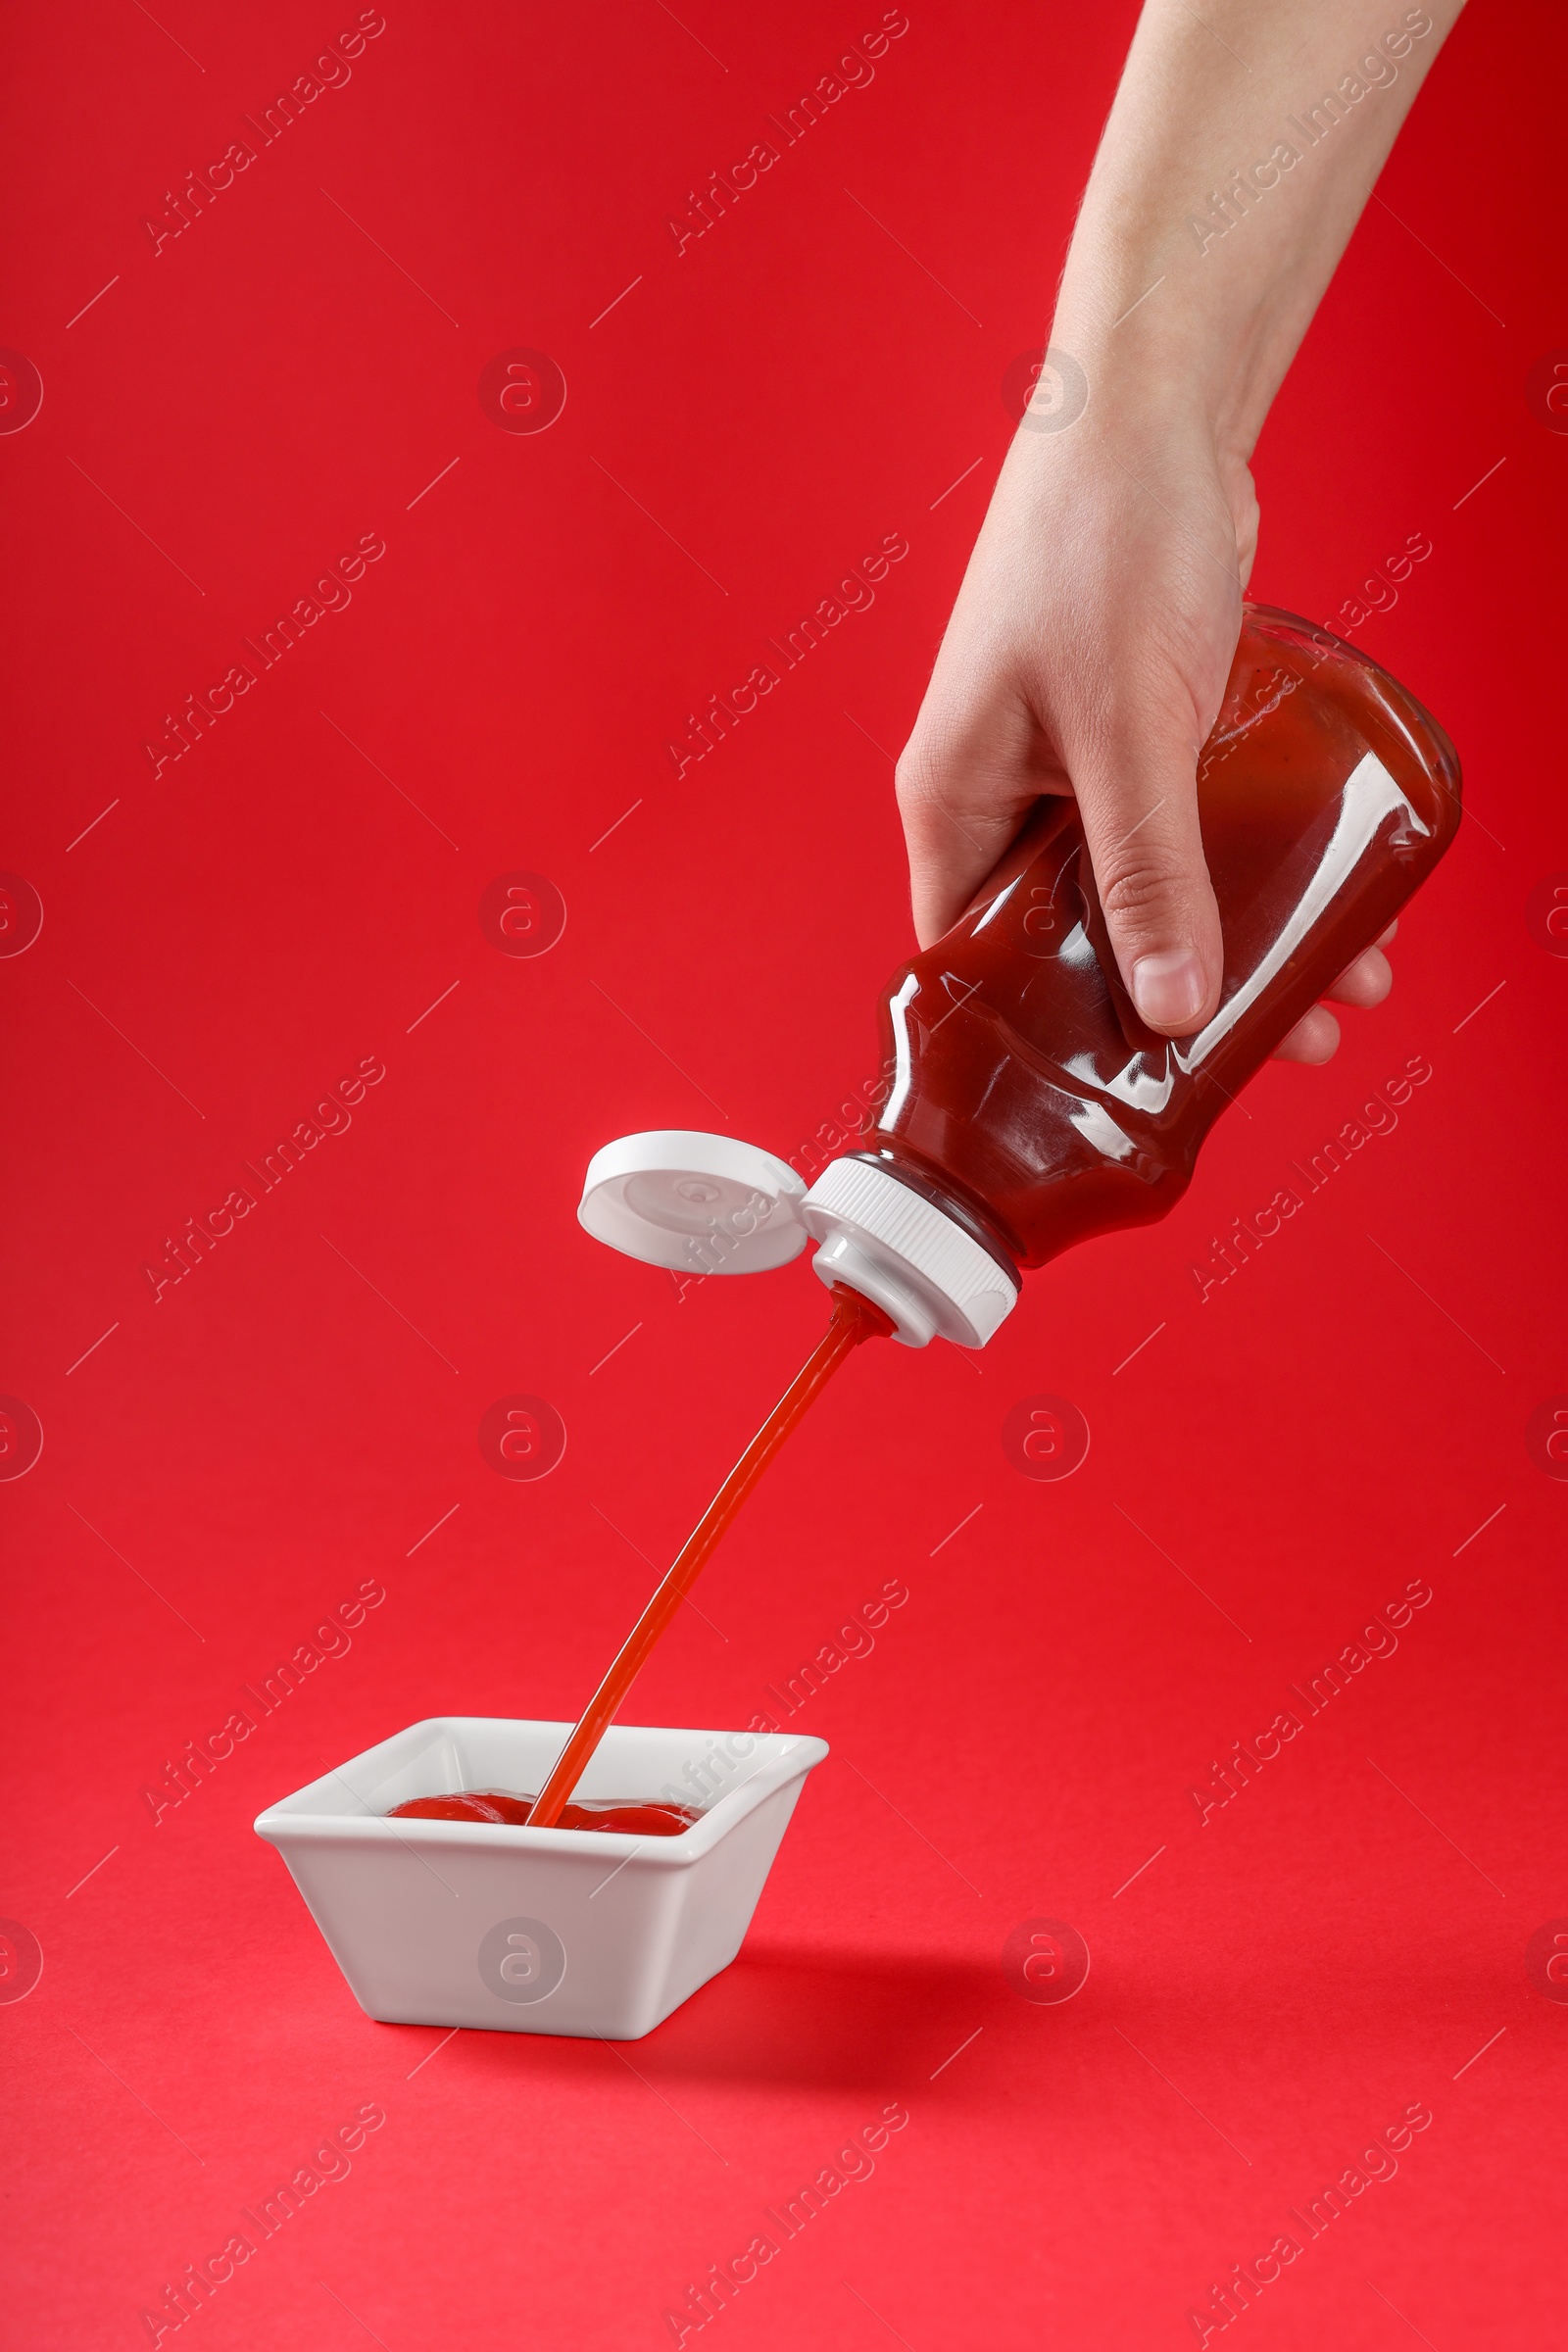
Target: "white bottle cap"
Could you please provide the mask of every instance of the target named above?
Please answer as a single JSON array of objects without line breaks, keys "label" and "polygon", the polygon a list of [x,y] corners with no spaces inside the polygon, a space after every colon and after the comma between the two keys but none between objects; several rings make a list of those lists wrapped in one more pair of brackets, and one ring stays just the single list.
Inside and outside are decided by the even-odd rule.
[{"label": "white bottle cap", "polygon": [[578,1219],[594,1237],[642,1261],[698,1275],[749,1273],[787,1264],[814,1238],[819,1243],[813,1269],[827,1286],[842,1280],[884,1308],[903,1344],[921,1348],[937,1335],[974,1348],[986,1343],[1016,1302],[1018,1281],[964,1227],[877,1162],[848,1156],[832,1162],[809,1192],[788,1163],[747,1143],[695,1131],[653,1131],[620,1139],[597,1152],[587,1171]]},{"label": "white bottle cap", "polygon": [[634,1134],[602,1148],[589,1162],[578,1219],[594,1237],[644,1262],[702,1276],[758,1272],[789,1263],[806,1247],[808,1236],[799,1212],[807,1186],[797,1172],[771,1153],[744,1142],[700,1132],[667,1130]]}]

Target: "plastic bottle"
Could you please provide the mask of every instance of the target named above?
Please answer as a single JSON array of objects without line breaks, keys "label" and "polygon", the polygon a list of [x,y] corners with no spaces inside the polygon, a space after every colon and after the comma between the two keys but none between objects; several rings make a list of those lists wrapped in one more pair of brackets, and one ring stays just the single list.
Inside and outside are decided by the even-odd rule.
[{"label": "plastic bottle", "polygon": [[880,1016],[893,1084],[867,1145],[833,1161],[808,1192],[793,1169],[753,1146],[677,1131],[630,1137],[595,1155],[578,1215],[591,1232],[646,1260],[704,1273],[747,1272],[785,1262],[814,1238],[819,1278],[848,1285],[883,1308],[904,1343],[984,1345],[1016,1301],[1022,1274],[1092,1235],[1162,1217],[1184,1193],[1207,1130],[1308,1008],[1395,916],[1447,848],[1459,821],[1460,766],[1446,734],[1419,703],[1372,660],[1314,625],[1268,608],[1248,607],[1221,712],[1198,764],[1199,814],[1225,945],[1220,1007],[1197,1035],[1170,1041],[1142,1024],[1116,972],[1075,803],[1047,799],[969,910],[940,941],[903,965],[884,992]]}]

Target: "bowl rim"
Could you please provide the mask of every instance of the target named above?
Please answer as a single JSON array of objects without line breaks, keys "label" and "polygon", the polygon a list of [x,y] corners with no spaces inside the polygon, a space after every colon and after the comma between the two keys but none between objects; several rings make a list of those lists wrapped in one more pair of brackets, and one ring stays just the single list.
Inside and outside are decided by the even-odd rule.
[{"label": "bowl rim", "polygon": [[495,1852],[513,1856],[606,1857],[617,1865],[634,1859],[662,1868],[686,1868],[702,1859],[769,1795],[806,1776],[831,1752],[827,1742],[811,1735],[614,1724],[606,1731],[605,1742],[653,1732],[689,1741],[745,1737],[757,1742],[750,1771],[702,1810],[699,1820],[675,1836],[640,1837],[624,1832],[535,1830],[519,1825],[393,1818],[365,1810],[304,1811],[305,1802],[351,1775],[390,1777],[399,1765],[391,1753],[421,1734],[434,1737],[501,1727],[554,1733],[563,1743],[573,1725],[539,1719],[463,1716],[446,1713],[416,1720],[266,1807],[254,1820],[254,1833],[278,1848],[297,1843],[382,1844]]}]

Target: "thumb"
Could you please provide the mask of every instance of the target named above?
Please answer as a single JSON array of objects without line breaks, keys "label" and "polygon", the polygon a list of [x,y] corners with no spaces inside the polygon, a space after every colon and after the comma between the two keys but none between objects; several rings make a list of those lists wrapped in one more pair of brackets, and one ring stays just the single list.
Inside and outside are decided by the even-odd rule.
[{"label": "thumb", "polygon": [[1222,976],[1222,946],[1217,907],[1204,859],[1198,815],[1195,742],[1164,719],[1152,723],[1131,721],[1126,728],[1068,761],[1109,937],[1124,983],[1141,1018],[1155,1031],[1179,1037],[1198,1028],[1217,1004]]}]

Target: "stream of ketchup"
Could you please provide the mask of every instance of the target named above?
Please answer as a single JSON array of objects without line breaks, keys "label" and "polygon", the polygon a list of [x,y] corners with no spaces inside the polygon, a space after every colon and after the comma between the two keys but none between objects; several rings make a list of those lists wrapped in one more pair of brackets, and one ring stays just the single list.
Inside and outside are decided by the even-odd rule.
[{"label": "stream of ketchup", "polygon": [[644,1663],[757,1482],[839,1365],[866,1338],[890,1336],[895,1326],[877,1305],[843,1284],[835,1284],[829,1329],[732,1469],[635,1625],[566,1742],[527,1819],[531,1828],[585,1826],[563,1819],[580,1778]]}]

